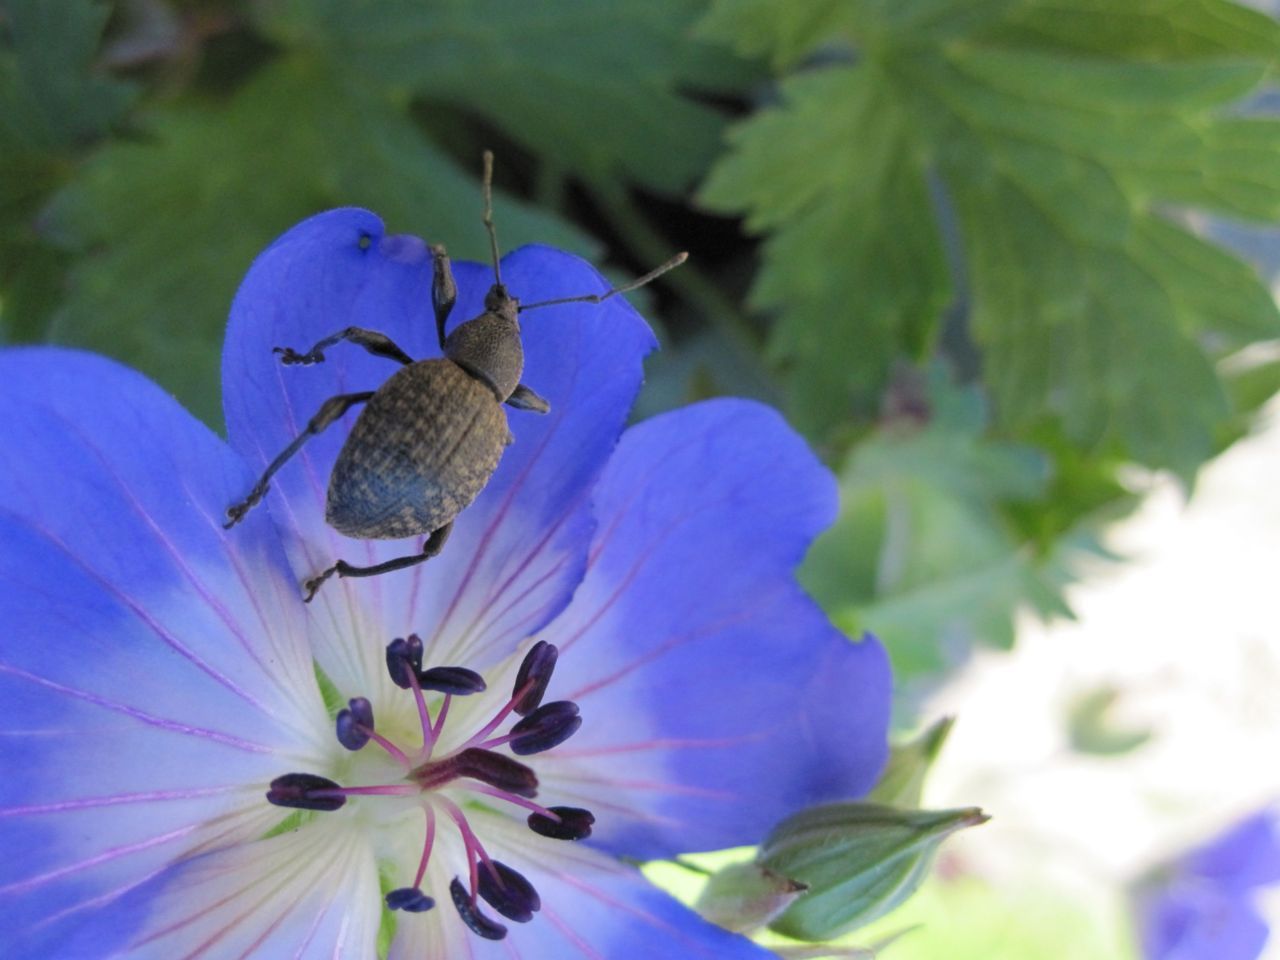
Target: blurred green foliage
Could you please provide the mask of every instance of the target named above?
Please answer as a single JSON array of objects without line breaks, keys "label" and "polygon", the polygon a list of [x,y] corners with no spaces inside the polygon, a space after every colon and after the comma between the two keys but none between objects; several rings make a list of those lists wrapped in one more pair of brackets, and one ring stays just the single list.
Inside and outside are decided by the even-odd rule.
[{"label": "blurred green foliage", "polygon": [[694,257],[648,294],[667,349],[653,364],[643,412],[715,394],[744,393],[781,403],[841,476],[844,511],[804,568],[806,582],[842,627],[879,631],[892,651],[904,692],[953,668],[974,644],[1011,645],[1016,610],[1068,616],[1062,594],[1080,552],[1095,552],[1098,527],[1133,503],[1121,473],[1135,464],[1193,478],[1198,467],[1247,431],[1252,413],[1280,388],[1280,362],[1238,358],[1245,347],[1280,336],[1280,317],[1264,283],[1246,263],[1187,227],[1189,211],[1263,222],[1280,216],[1280,122],[1240,108],[1269,79],[1280,51],[1280,25],[1229,0],[565,0],[531,5],[492,0],[0,0],[0,336],[10,343],[49,340],[97,349],[144,369],[217,427],[221,330],[237,282],[258,250],[295,222],[323,208],[356,203],[467,258],[485,256],[477,177],[482,147],[498,151],[498,214],[503,243],[552,242],[629,274],[686,247]]}]

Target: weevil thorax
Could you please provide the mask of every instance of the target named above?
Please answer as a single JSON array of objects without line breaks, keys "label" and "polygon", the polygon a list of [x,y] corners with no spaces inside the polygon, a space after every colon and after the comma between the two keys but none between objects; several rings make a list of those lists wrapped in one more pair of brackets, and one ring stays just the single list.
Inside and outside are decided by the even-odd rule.
[{"label": "weevil thorax", "polygon": [[519,301],[511,297],[503,284],[494,284],[486,295],[484,313],[456,327],[445,339],[444,355],[493,389],[500,403],[508,399],[519,383],[523,369],[523,354],[518,317]]}]

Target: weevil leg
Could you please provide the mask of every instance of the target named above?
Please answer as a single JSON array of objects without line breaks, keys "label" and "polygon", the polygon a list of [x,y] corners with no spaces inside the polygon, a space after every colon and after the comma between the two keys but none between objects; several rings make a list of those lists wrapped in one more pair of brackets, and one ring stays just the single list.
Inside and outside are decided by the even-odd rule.
[{"label": "weevil leg", "polygon": [[304,601],[310,602],[322,584],[335,574],[341,577],[367,577],[402,569],[419,564],[439,554],[451,532],[453,523],[451,522],[431,533],[427,539],[420,553],[394,559],[366,567],[357,567],[340,560],[317,576],[306,581],[303,585],[305,592]]},{"label": "weevil leg", "polygon": [[252,507],[262,500],[269,488],[270,479],[303,445],[310,437],[319,433],[332,424],[354,405],[365,402],[375,395],[373,391],[334,396],[327,400],[309,422],[305,430],[294,439],[272,462],[244,500],[227,508],[227,520],[223,525],[227,530],[240,521]]},{"label": "weevil leg", "polygon": [[523,384],[518,384],[515,389],[505,402],[514,408],[544,414],[548,413],[550,409],[550,403],[534,391]]},{"label": "weevil leg", "polygon": [[396,360],[405,365],[413,363],[413,359],[408,355],[385,334],[357,327],[349,327],[344,330],[323,339],[314,345],[308,352],[301,354],[288,347],[274,347],[273,352],[281,355],[281,363],[288,365],[309,365],[325,361],[323,350],[344,340],[349,341],[364,348],[371,354]]},{"label": "weevil leg", "polygon": [[457,290],[451,270],[450,261],[444,246],[437,244],[430,247],[433,263],[432,301],[434,310],[440,347],[443,352],[446,336],[445,328],[447,319],[457,299]]}]

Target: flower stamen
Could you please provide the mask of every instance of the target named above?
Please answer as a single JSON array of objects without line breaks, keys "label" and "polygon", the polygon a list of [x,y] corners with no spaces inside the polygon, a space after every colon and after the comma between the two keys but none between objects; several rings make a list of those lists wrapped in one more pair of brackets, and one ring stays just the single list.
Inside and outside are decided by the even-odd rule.
[{"label": "flower stamen", "polygon": [[[393,640],[386,648],[387,671],[395,685],[413,692],[423,733],[423,745],[415,757],[376,732],[372,704],[364,697],[351,698],[335,719],[336,737],[345,749],[357,752],[373,740],[406,769],[403,782],[345,787],[328,778],[306,773],[288,773],[272,781],[266,799],[275,805],[318,811],[335,811],[355,796],[418,797],[426,820],[423,848],[412,885],[388,891],[384,899],[388,909],[416,913],[432,909],[436,901],[421,890],[435,845],[438,811],[445,813],[458,829],[467,863],[467,887],[457,875],[450,883],[450,895],[464,924],[481,938],[504,939],[508,929],[480,911],[480,898],[509,921],[529,922],[542,905],[535,887],[515,869],[490,857],[461,808],[443,792],[447,786],[501,800],[529,811],[526,822],[533,832],[552,839],[579,840],[590,836],[595,817],[585,809],[561,806],[545,807],[535,801],[540,783],[534,770],[514,757],[496,751],[504,746],[517,756],[532,756],[556,747],[577,732],[583,723],[577,704],[566,700],[542,703],[558,657],[557,647],[541,640],[530,648],[517,672],[511,697],[477,733],[442,757],[434,757],[454,697],[484,692],[487,683],[478,673],[462,666],[422,668],[423,644],[416,634]],[[443,694],[434,721],[424,691]],[[513,712],[520,717],[505,735],[492,735]]]},{"label": "flower stamen", "polygon": [[434,843],[436,821],[434,807],[426,803],[423,808],[426,819],[424,847],[412,886],[389,891],[384,900],[389,910],[404,910],[408,912],[424,912],[434,906],[435,901],[420,890],[430,858]]},{"label": "flower stamen", "polygon": [[506,937],[507,928],[485,916],[469,896],[459,879],[455,877],[450,884],[451,897],[460,917],[471,931],[482,938],[493,940],[500,940]]},{"label": "flower stamen", "polygon": [[549,807],[546,815],[535,811],[527,819],[527,824],[532,831],[548,838],[564,840],[580,840],[590,837],[595,818],[587,809],[562,806]]}]

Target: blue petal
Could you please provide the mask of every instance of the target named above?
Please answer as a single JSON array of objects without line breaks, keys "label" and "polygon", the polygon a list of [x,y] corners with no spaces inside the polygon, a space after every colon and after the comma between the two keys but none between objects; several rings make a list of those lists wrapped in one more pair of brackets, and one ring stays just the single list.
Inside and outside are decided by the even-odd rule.
[{"label": "blue petal", "polygon": [[1246,897],[1202,884],[1178,882],[1165,889],[1144,895],[1139,905],[1139,933],[1144,960],[1257,960],[1268,938],[1268,926]]},{"label": "blue petal", "polygon": [[[641,380],[641,357],[655,345],[650,330],[620,297],[598,306],[583,304],[549,308],[528,314],[524,382],[551,401],[548,416],[507,409],[514,438],[489,486],[459,519],[442,555],[413,570],[358,580],[330,581],[312,604],[319,613],[318,658],[347,695],[363,693],[380,673],[381,643],[412,630],[441,642],[435,662],[481,664],[503,654],[561,610],[581,575],[591,525],[585,498],[616,441]],[[284,368],[270,350],[277,345],[306,350],[319,339],[353,324],[385,332],[415,359],[439,356],[430,298],[431,262],[420,239],[385,235],[381,221],[368,212],[348,209],[321,214],[293,228],[257,259],[234,303],[224,358],[225,405],[230,442],[257,468],[262,468],[292,440],[326,399],[336,394],[377,389],[398,366],[347,343],[328,349],[323,365]],[[326,527],[323,518],[329,472],[357,411],[316,438],[279,474],[264,504],[279,521],[299,581],[343,558],[360,566],[417,552],[420,540],[353,541]],[[606,283],[588,264],[552,249],[529,247],[511,254],[503,262],[504,280],[512,293],[527,302],[606,289]],[[454,264],[459,296],[449,327],[480,312],[492,271],[478,264]],[[345,651],[351,635],[369,636],[356,663]]]},{"label": "blue petal", "polygon": [[[248,476],[247,468],[217,438],[147,380],[104,359],[63,351],[32,349],[0,353],[0,401],[7,414],[0,445],[0,599],[0,769],[0,929],[5,930],[7,956],[51,956],[62,939],[189,850],[257,834],[280,816],[261,800],[261,786],[286,764],[319,757],[315,734],[327,728],[287,567],[269,524],[254,521],[231,543],[218,523],[222,503]],[[103,926],[114,936],[125,936],[138,914],[118,908]]]},{"label": "blue petal", "polygon": [[806,804],[861,795],[873,784],[886,758],[891,680],[884,651],[873,638],[850,644],[794,581],[794,571],[813,537],[832,521],[837,503],[833,479],[775,412],[751,402],[723,400],[709,402],[649,420],[626,433],[596,492],[599,527],[586,577],[567,610],[540,635],[562,648],[551,697],[579,702],[585,724],[572,741],[539,758],[540,802],[590,807],[598,818],[593,840],[620,854],[643,858],[758,842],[773,823]]},{"label": "blue petal", "polygon": [[1186,856],[1180,866],[1180,872],[1209,880],[1226,889],[1243,891],[1280,881],[1280,813],[1273,809],[1266,809],[1243,820],[1215,839]]}]

